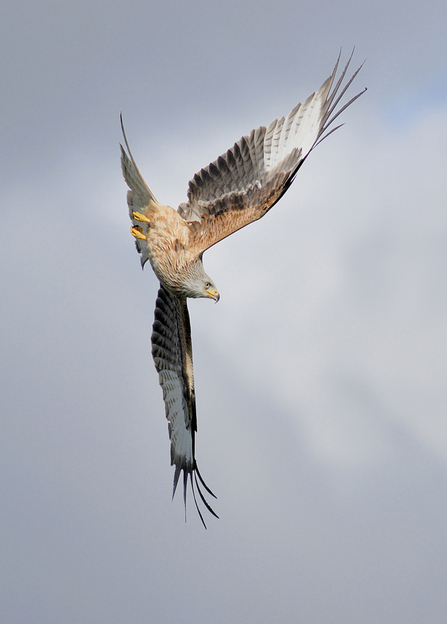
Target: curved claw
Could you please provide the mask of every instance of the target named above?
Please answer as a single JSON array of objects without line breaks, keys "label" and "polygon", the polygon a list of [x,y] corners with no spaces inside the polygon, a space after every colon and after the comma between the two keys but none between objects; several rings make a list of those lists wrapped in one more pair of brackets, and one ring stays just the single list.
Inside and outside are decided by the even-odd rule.
[{"label": "curved claw", "polygon": [[139,212],[133,212],[132,214],[134,219],[137,221],[148,223],[150,223],[150,221],[146,216]]},{"label": "curved claw", "polygon": [[141,229],[142,228],[135,227],[131,227],[130,230],[131,234],[136,238],[143,240],[147,240],[146,236],[143,233]]}]

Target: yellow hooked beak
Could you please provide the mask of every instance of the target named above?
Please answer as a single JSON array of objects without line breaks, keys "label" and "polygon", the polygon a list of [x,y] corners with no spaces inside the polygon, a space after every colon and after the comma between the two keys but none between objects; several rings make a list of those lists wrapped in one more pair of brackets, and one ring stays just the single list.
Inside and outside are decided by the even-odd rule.
[{"label": "yellow hooked beak", "polygon": [[208,294],[215,302],[218,302],[220,298],[219,292],[216,289],[211,288],[203,291]]}]

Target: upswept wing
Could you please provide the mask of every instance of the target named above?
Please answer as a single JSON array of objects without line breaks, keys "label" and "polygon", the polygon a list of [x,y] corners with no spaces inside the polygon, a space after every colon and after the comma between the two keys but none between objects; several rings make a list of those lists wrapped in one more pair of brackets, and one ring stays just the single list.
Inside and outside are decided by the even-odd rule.
[{"label": "upswept wing", "polygon": [[171,465],[175,465],[173,492],[174,496],[182,470],[183,472],[183,491],[186,516],[186,494],[189,475],[194,501],[202,522],[206,526],[196,498],[195,488],[209,512],[218,517],[206,500],[202,491],[202,487],[215,498],[214,495],[204,482],[198,469],[195,457],[195,435],[197,427],[192,354],[191,331],[186,299],[180,299],[161,286],[157,296],[152,337],[152,352],[156,368],[159,374],[159,381],[162,388],[171,445]]},{"label": "upswept wing", "polygon": [[[146,235],[148,224],[135,220],[133,213],[138,212],[146,216],[155,208],[160,204],[148,187],[139,170],[132,155],[127,139],[123,123],[122,115],[120,115],[121,126],[124,140],[128,153],[128,155],[121,144],[121,165],[124,178],[130,190],[127,192],[127,200],[129,211],[129,215],[133,226],[141,230],[143,235]],[[144,239],[136,238],[135,241],[137,250],[141,255],[141,263],[143,267],[150,255],[147,243]]]},{"label": "upswept wing", "polygon": [[232,233],[265,215],[287,190],[293,181],[299,168],[314,147],[337,127],[324,135],[337,116],[360,96],[364,91],[352,98],[347,104],[336,110],[338,104],[360,70],[360,67],[339,92],[351,60],[352,54],[335,86],[331,91],[338,68],[339,58],[332,74],[323,84],[320,89],[292,110],[287,117],[272,122],[268,128],[261,127],[242,138],[225,154],[195,175],[189,184],[188,203],[179,205],[178,213],[195,228],[191,243],[198,255]]}]

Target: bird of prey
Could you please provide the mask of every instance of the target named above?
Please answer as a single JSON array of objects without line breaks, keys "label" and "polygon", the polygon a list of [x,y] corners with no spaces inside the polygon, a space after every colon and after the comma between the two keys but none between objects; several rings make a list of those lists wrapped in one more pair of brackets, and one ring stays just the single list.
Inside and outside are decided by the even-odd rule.
[{"label": "bird of prey", "polygon": [[198,503],[200,499],[210,514],[217,516],[205,497],[206,493],[216,498],[202,478],[195,458],[195,436],[197,429],[190,322],[186,298],[208,298],[218,302],[219,294],[213,281],[205,272],[202,260],[205,251],[229,235],[265,215],[289,188],[303,162],[318,143],[339,127],[327,130],[338,115],[360,96],[364,90],[339,107],[341,100],[361,68],[343,85],[352,55],[335,84],[340,56],[332,73],[319,89],[284,117],[243,137],[223,155],[196,174],[189,183],[187,203],[181,203],[177,211],[159,203],[141,175],[130,150],[121,117],[121,125],[127,152],[121,144],[121,161],[124,178],[129,188],[127,195],[132,234],[143,266],[148,259],[160,283],[156,304],[152,338],[152,353],[162,389],[171,446],[171,465],[175,465],[173,497],[183,471],[183,493],[186,518],[186,494],[189,479],[196,508],[206,529],[206,525]]}]

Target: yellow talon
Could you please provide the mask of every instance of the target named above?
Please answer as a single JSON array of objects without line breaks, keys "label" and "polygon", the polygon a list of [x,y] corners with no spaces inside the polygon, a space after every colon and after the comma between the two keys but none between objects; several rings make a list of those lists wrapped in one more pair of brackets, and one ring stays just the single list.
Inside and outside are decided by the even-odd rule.
[{"label": "yellow talon", "polygon": [[139,212],[133,212],[133,218],[138,221],[148,223],[150,223],[150,221],[146,216]]},{"label": "yellow talon", "polygon": [[147,240],[146,236],[143,234],[141,228],[135,227],[131,227],[130,230],[131,234],[136,238],[144,240]]}]

